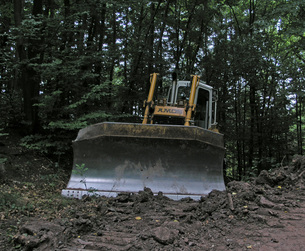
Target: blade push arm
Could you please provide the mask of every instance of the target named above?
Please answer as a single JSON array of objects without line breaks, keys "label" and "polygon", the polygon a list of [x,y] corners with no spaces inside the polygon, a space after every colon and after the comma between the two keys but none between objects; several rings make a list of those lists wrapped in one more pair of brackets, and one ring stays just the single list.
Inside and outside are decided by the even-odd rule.
[{"label": "blade push arm", "polygon": [[189,101],[187,113],[185,120],[185,126],[190,126],[190,121],[192,116],[192,112],[193,112],[195,107],[194,104],[195,96],[197,87],[198,87],[200,77],[197,75],[193,75],[191,90]]},{"label": "blade push arm", "polygon": [[151,73],[150,83],[151,83],[148,97],[147,101],[145,103],[145,111],[144,118],[142,124],[147,124],[148,120],[149,113],[149,109],[151,105],[153,99],[156,83],[158,73],[153,73],[152,75]]}]

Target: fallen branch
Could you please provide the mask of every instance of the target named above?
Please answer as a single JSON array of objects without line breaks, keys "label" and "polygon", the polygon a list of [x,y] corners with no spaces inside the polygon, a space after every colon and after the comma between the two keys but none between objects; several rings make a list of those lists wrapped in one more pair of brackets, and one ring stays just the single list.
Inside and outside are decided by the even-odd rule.
[{"label": "fallen branch", "polygon": [[305,172],[305,170],[301,172],[298,176],[300,178]]},{"label": "fallen branch", "polygon": [[228,201],[229,203],[229,207],[231,211],[234,211],[234,209],[232,197],[231,193],[227,193]]}]

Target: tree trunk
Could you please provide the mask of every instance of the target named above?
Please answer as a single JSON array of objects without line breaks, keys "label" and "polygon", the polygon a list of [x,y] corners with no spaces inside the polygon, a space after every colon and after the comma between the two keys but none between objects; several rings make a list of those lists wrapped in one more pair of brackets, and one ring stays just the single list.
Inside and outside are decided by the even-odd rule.
[{"label": "tree trunk", "polygon": [[[17,28],[21,25],[23,14],[24,0],[20,1],[21,0],[14,0],[14,15],[15,27]],[[17,64],[25,59],[25,52],[23,42],[23,38],[22,40],[19,36],[16,40],[16,58]],[[15,77],[13,83],[13,89],[21,88],[22,86],[22,78],[19,74],[18,76],[18,70],[15,70]]]},{"label": "tree trunk", "polygon": [[248,169],[253,167],[254,149],[254,141],[255,123],[255,91],[255,87],[252,82],[251,84],[250,82],[250,100],[249,98],[250,104],[250,131],[249,146],[248,165]]},{"label": "tree trunk", "polygon": [[297,126],[297,135],[298,149],[297,153],[301,155],[303,154],[303,150],[302,133],[302,97],[297,95],[296,98],[296,108]]},{"label": "tree trunk", "polygon": [[[22,77],[23,85],[22,87],[23,91],[24,105],[25,119],[27,127],[29,133],[36,133],[39,128],[38,109],[34,105],[37,101],[39,95],[39,91],[40,79],[36,71],[32,65],[27,64],[23,71]],[[39,50],[40,44],[38,40],[29,39],[29,44],[27,49],[28,51],[28,61],[31,63],[39,63],[39,59],[36,58],[39,56]],[[35,18],[40,14],[42,14],[42,0],[34,0],[32,13]]]}]

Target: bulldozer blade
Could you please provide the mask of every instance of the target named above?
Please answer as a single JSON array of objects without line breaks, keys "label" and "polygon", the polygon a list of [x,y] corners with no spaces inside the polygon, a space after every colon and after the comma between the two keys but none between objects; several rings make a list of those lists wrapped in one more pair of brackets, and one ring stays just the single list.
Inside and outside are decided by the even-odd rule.
[{"label": "bulldozer blade", "polygon": [[225,190],[223,175],[223,160],[224,156],[223,135],[212,131],[197,127],[189,126],[163,125],[150,125],[123,123],[101,123],[90,126],[79,131],[77,138],[73,141],[74,159],[73,169],[67,188],[62,191],[63,196],[80,198],[85,195],[94,195],[115,196],[122,192],[136,193],[148,186],[155,195],[161,192],[166,196],[176,200],[187,197],[199,199],[213,190]]}]

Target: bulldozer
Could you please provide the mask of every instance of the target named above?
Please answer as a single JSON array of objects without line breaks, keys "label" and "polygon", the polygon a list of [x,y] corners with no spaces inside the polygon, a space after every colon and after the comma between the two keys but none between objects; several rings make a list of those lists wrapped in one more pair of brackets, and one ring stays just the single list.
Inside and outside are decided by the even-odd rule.
[{"label": "bulldozer", "polygon": [[175,200],[189,197],[197,200],[214,190],[225,190],[223,174],[223,161],[225,152],[223,136],[216,128],[217,92],[210,86],[200,81],[200,77],[196,75],[191,76],[191,80],[186,81],[178,80],[175,74],[165,97],[157,98],[155,94],[158,74],[153,72],[150,77],[150,86],[147,100],[144,103],[144,114],[142,123],[131,123],[105,122],[91,125],[79,131],[76,139],[72,142],[74,155],[72,174],[66,189],[62,190],[62,196],[81,198],[86,195],[114,197],[121,193],[137,193],[145,188],[150,188],[155,195],[161,194]]}]

